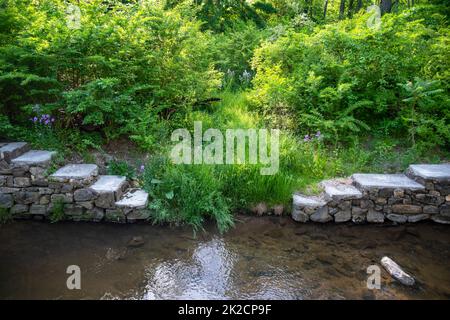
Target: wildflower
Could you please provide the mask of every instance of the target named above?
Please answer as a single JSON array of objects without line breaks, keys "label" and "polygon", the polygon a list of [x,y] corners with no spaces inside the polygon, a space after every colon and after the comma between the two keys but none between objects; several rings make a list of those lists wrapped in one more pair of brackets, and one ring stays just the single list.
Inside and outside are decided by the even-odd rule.
[{"label": "wildflower", "polygon": [[311,140],[311,138],[308,134],[304,136],[304,141],[306,142]]},{"label": "wildflower", "polygon": [[245,69],[241,76],[239,76],[239,80],[242,82],[250,82],[251,78],[251,73],[246,70]]},{"label": "wildflower", "polygon": [[315,137],[319,139],[321,136],[321,132],[319,131],[317,131],[315,135]]},{"label": "wildflower", "polygon": [[145,168],[144,164],[143,166],[142,164],[140,167],[140,172],[144,172]]}]

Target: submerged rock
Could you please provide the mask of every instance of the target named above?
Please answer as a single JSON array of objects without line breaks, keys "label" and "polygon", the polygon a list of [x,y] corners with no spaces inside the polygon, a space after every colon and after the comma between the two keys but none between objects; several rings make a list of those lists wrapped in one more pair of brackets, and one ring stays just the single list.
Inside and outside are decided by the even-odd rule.
[{"label": "submerged rock", "polygon": [[145,241],[142,236],[134,236],[133,238],[128,241],[127,246],[130,247],[137,247],[141,246],[145,244]]},{"label": "submerged rock", "polygon": [[106,254],[106,259],[112,261],[125,259],[128,251],[126,247],[123,247],[118,249],[108,248]]},{"label": "submerged rock", "polygon": [[386,256],[381,259],[381,264],[392,277],[397,280],[401,283],[405,285],[410,286],[414,285],[415,281],[415,279],[410,275],[403,271],[400,266],[391,259]]}]

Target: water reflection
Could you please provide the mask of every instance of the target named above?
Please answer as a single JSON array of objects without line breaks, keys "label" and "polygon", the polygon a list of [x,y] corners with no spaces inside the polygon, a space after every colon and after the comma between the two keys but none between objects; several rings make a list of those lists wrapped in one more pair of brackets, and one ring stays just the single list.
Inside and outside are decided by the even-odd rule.
[{"label": "water reflection", "polygon": [[[425,223],[412,226],[396,227],[329,225],[300,225],[289,220],[252,218],[221,236],[211,224],[198,238],[193,238],[191,229],[159,227],[148,225],[119,226],[108,224],[51,224],[26,221],[3,226],[0,235],[0,299],[242,299],[421,299],[450,299],[450,252],[448,227]],[[366,288],[367,266],[378,263],[383,255],[390,256],[417,278],[418,288],[409,288],[397,284],[386,273],[382,273],[382,290],[370,291]],[[72,264],[80,265],[82,272],[82,290],[67,290],[65,269]],[[138,235],[145,240],[143,245],[136,247],[128,246],[129,239]]]},{"label": "water reflection", "polygon": [[146,275],[147,283],[145,287],[143,299],[212,299],[229,298],[229,290],[233,287],[231,275],[233,271],[234,264],[237,259],[237,255],[227,248],[223,238],[215,237],[209,241],[199,243],[189,259],[175,259],[168,261],[162,261],[154,266],[146,267]]},{"label": "water reflection", "polygon": [[[255,248],[254,256],[242,256],[237,248],[227,244],[223,237],[214,237],[210,240],[198,243],[192,255],[185,259],[176,258],[169,261],[160,261],[146,268],[146,282],[141,299],[302,299],[308,290],[308,286],[301,276],[299,272],[289,272],[286,265],[280,266],[272,266],[265,257],[259,258]],[[269,260],[278,260],[281,256],[275,252],[273,256],[269,255]]]}]

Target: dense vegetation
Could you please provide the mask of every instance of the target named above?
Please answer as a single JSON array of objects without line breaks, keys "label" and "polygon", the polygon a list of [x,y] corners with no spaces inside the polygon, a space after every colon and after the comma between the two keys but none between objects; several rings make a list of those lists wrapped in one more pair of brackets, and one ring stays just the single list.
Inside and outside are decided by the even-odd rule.
[{"label": "dense vegetation", "polygon": [[[382,21],[375,20],[374,11],[366,13],[371,1],[275,0],[248,1],[242,0],[199,0],[135,1],[103,0],[81,1],[45,0],[0,0],[0,137],[29,141],[36,146],[58,150],[63,154],[86,152],[89,147],[101,150],[105,143],[118,138],[128,139],[153,156],[146,165],[136,170],[118,162],[110,164],[110,171],[139,179],[151,195],[154,222],[188,223],[199,228],[206,217],[213,217],[222,231],[233,225],[232,212],[263,201],[269,204],[288,204],[293,190],[311,189],[315,182],[327,177],[347,175],[355,171],[396,171],[415,161],[437,161],[448,158],[450,148],[449,57],[449,8],[440,0],[402,1],[381,0]],[[171,130],[182,127],[191,130],[195,120],[203,121],[203,128],[282,128],[280,147],[280,171],[274,176],[261,176],[258,165],[173,165],[168,158]]]}]

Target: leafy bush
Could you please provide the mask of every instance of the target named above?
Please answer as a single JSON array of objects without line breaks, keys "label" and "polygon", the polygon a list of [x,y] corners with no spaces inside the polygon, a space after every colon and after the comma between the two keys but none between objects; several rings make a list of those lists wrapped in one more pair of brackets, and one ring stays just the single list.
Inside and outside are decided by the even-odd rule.
[{"label": "leafy bush", "polygon": [[8,20],[9,25],[1,29],[5,32],[13,28],[17,29],[14,37],[3,36],[4,42],[0,47],[0,98],[2,102],[0,113],[6,115],[15,124],[25,125],[31,115],[30,106],[38,104],[57,119],[56,128],[70,128],[101,132],[109,139],[121,134],[130,134],[138,141],[149,141],[141,134],[151,134],[152,130],[143,130],[135,126],[142,113],[151,114],[155,117],[169,118],[175,112],[187,112],[194,104],[207,98],[219,85],[220,76],[214,69],[208,49],[211,37],[200,31],[200,23],[182,15],[177,9],[165,10],[161,4],[145,2],[128,5],[118,1],[107,1],[97,0],[78,3],[80,10],[80,26],[74,26],[68,22],[66,1],[41,0],[36,2],[29,0],[19,2],[2,0],[3,5],[21,24]]},{"label": "leafy bush", "polygon": [[[273,125],[293,130],[302,135],[310,131],[320,130],[328,141],[347,141],[358,138],[363,131],[366,135],[369,128],[404,137],[408,135],[409,125],[403,121],[404,102],[399,93],[398,83],[406,83],[419,76],[430,81],[439,80],[444,88],[448,88],[449,74],[449,62],[443,58],[449,48],[446,36],[448,29],[444,15],[440,13],[441,7],[415,8],[397,15],[384,15],[380,29],[372,29],[366,26],[367,15],[361,15],[356,18],[318,28],[312,33],[306,33],[289,31],[275,42],[265,42],[255,53],[253,63],[256,73],[251,101]],[[427,134],[417,137],[422,142],[426,142],[430,146],[428,137],[433,136],[431,145],[449,146],[450,137],[445,129],[450,123],[448,110],[449,102],[447,91],[439,91],[434,97],[434,104],[430,100],[426,111],[420,110],[423,119],[422,123],[427,123]],[[436,127],[431,125],[431,121],[437,121]],[[434,19],[423,19],[431,15]]]},{"label": "leafy bush", "polygon": [[245,87],[249,86],[253,75],[251,69],[251,61],[254,51],[259,45],[262,40],[266,37],[267,32],[258,28],[252,24],[239,24],[226,32],[215,36],[213,45],[214,51],[214,60],[218,69],[223,72],[224,76],[222,87],[227,88]]},{"label": "leafy bush", "polygon": [[108,175],[115,175],[124,176],[128,178],[128,179],[132,179],[136,177],[136,172],[134,168],[126,162],[124,161],[119,161],[113,160],[108,163],[107,167],[107,171]]}]

